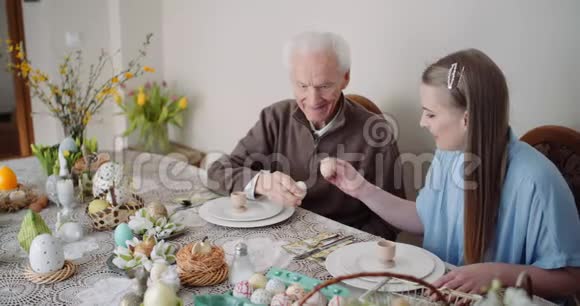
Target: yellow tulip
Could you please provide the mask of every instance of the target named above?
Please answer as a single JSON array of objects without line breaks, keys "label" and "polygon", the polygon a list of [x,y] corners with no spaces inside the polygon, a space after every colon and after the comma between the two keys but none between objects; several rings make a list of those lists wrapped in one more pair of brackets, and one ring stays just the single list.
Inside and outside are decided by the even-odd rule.
[{"label": "yellow tulip", "polygon": [[187,106],[188,102],[186,98],[184,97],[183,97],[179,100],[178,105],[178,107],[181,109],[185,109]]},{"label": "yellow tulip", "polygon": [[139,106],[143,106],[145,104],[146,100],[146,96],[144,92],[140,91],[137,96],[137,103]]},{"label": "yellow tulip", "polygon": [[151,67],[147,66],[143,66],[143,70],[146,72],[150,72],[151,73],[155,72],[155,69]]}]

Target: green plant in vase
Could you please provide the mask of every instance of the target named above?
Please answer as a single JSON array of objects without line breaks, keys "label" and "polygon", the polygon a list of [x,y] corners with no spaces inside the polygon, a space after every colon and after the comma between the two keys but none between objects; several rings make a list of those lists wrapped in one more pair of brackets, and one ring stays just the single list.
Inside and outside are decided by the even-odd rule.
[{"label": "green plant in vase", "polygon": [[183,119],[183,112],[187,107],[187,98],[183,96],[178,96],[171,93],[164,82],[161,84],[155,82],[148,83],[134,91],[129,92],[130,99],[123,103],[119,103],[122,113],[127,116],[129,123],[129,127],[122,135],[127,136],[138,130],[139,142],[139,146],[146,151],[155,153],[164,154],[168,152],[170,148],[170,144],[168,134],[168,125],[171,124],[178,127],[182,127]]},{"label": "green plant in vase", "polygon": [[[60,164],[58,158],[58,151],[59,145],[48,146],[46,145],[32,144],[31,147],[32,152],[39,161],[44,173],[48,176],[53,174],[58,175]],[[84,146],[87,155],[93,154],[98,152],[98,144],[95,138],[85,139],[83,144],[79,137],[75,141],[76,145],[80,148]],[[67,165],[69,173],[73,173],[72,168],[79,159],[83,157],[83,152],[79,150],[76,152],[64,152],[64,156],[67,161]]]},{"label": "green plant in vase", "polygon": [[[58,145],[49,146],[36,144],[31,144],[31,150],[38,160],[46,176],[48,176],[55,173],[54,169],[58,169],[57,162],[58,164]],[[55,172],[58,173],[58,170]]]},{"label": "green plant in vase", "polygon": [[[85,197],[92,195],[92,184],[91,180],[92,174],[88,167],[80,171],[74,171],[76,162],[86,157],[90,158],[97,155],[98,149],[98,145],[96,139],[84,139],[84,144],[78,137],[74,142],[78,149],[73,152],[65,150],[62,154],[67,162],[68,171],[73,175],[75,184],[79,186],[80,200],[84,201]],[[53,202],[58,202],[56,192],[56,182],[58,179],[60,166],[59,157],[59,145],[47,146],[46,145],[32,144],[30,148],[38,160],[47,178],[45,189],[49,198]]]}]

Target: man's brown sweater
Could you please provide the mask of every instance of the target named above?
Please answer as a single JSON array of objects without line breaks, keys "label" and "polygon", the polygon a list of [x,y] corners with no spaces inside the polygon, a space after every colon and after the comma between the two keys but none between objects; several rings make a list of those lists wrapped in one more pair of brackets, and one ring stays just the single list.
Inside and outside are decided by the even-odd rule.
[{"label": "man's brown sweater", "polygon": [[[328,156],[337,157],[350,162],[370,182],[395,195],[403,196],[402,188],[395,189],[394,167],[399,155],[398,147],[390,130],[386,129],[387,122],[382,117],[368,111],[359,105],[341,97],[338,103],[343,104],[333,124],[326,133],[319,138],[315,137],[304,114],[299,108],[295,100],[287,100],[276,103],[262,110],[258,121],[245,137],[241,139],[231,154],[223,157],[211,165],[208,174],[210,188],[219,193],[226,195],[234,191],[241,191],[260,170],[279,171],[289,175],[296,181],[304,181],[308,187],[307,194],[303,200],[301,207],[344,224],[390,239],[396,239],[397,229],[385,222],[360,201],[344,193],[322,177],[319,170],[320,160]],[[377,124],[383,128],[378,132],[372,130]]]}]

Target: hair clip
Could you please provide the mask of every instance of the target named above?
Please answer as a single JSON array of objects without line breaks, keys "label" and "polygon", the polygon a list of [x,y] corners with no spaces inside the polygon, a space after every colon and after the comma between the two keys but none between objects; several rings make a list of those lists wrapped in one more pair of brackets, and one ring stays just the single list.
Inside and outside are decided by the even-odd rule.
[{"label": "hair clip", "polygon": [[448,73],[447,84],[448,89],[452,90],[453,81],[454,81],[457,69],[457,61],[450,66]]}]

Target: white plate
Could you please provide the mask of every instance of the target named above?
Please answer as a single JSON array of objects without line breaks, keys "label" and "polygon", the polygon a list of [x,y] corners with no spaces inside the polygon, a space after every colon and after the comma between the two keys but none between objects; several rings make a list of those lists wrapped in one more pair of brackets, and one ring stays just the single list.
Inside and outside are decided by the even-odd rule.
[{"label": "white plate", "polygon": [[[325,262],[325,266],[327,270],[333,277],[337,277],[349,274],[352,274],[345,269],[341,263],[341,259],[345,253],[340,251],[346,247],[343,247],[329,254]],[[427,276],[422,279],[429,283],[433,283],[445,274],[445,263],[433,254],[425,250],[423,251],[431,255],[434,262],[434,270]],[[394,281],[387,284],[381,291],[397,292],[401,292],[413,290],[419,288],[417,284],[404,281],[400,281],[396,282]],[[376,282],[359,278],[342,281],[346,284],[358,288],[367,290],[374,289]],[[348,246],[360,245],[358,244],[352,244]]]},{"label": "white plate", "polygon": [[206,221],[213,224],[226,227],[237,228],[251,228],[262,227],[276,224],[286,220],[292,216],[295,210],[294,208],[288,207],[284,208],[281,213],[271,218],[255,221],[249,221],[245,222],[224,220],[213,217],[208,211],[208,205],[204,204],[199,210],[199,216]]},{"label": "white plate", "polygon": [[[341,258],[341,263],[346,271],[352,274],[363,272],[380,272],[382,271],[408,275],[421,279],[430,274],[435,269],[435,264],[432,256],[421,248],[409,244],[397,243],[396,247],[395,266],[388,268],[380,263],[376,255],[376,242],[365,242],[344,247],[342,251],[346,255]],[[369,281],[379,282],[382,278],[370,278],[362,278]]]},{"label": "white plate", "polygon": [[229,197],[221,197],[207,202],[204,206],[208,206],[207,210],[209,214],[216,218],[228,221],[256,221],[270,218],[280,213],[285,208],[281,205],[266,201],[257,201],[247,200],[247,209],[242,212],[237,212],[232,209],[232,204]]}]

